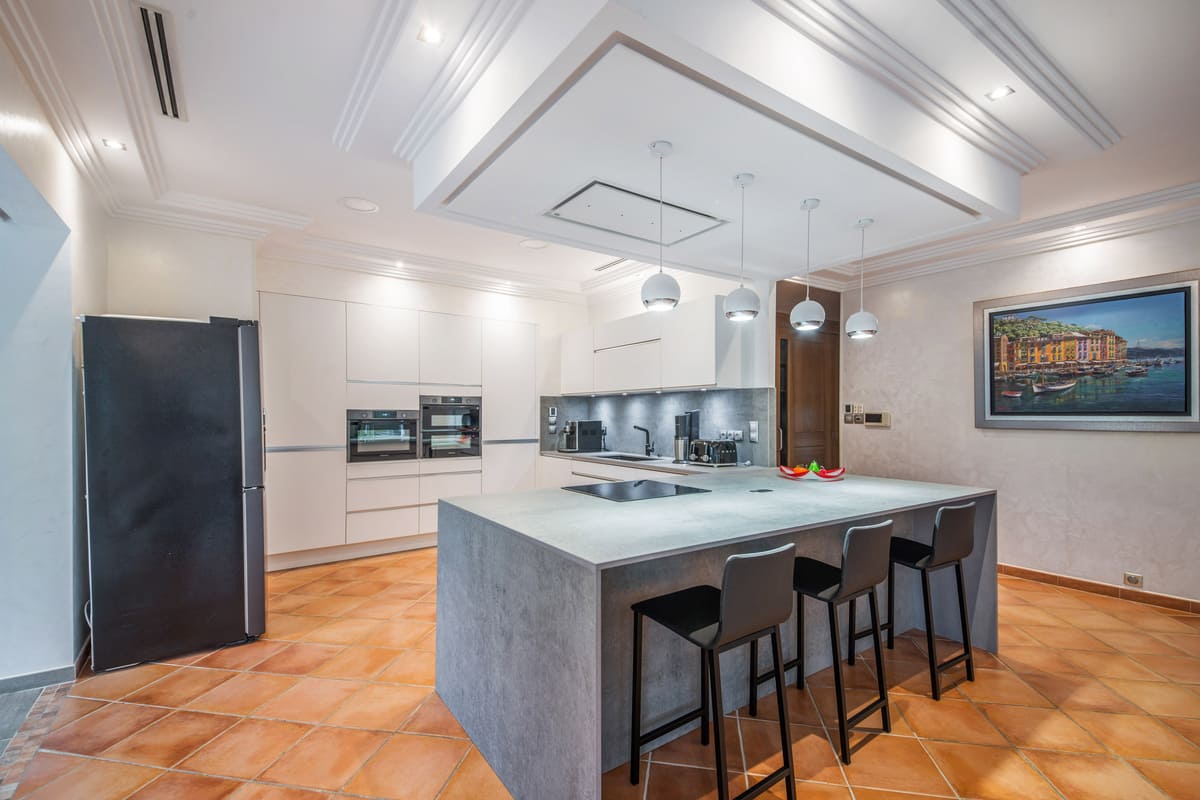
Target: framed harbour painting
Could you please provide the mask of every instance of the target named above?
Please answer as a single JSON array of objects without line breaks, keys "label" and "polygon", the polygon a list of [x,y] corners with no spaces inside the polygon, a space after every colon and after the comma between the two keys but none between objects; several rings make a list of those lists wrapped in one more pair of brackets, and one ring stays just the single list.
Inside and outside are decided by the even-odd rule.
[{"label": "framed harbour painting", "polygon": [[1200,432],[1200,269],[1137,279],[975,302],[974,307],[975,335],[975,427]]}]

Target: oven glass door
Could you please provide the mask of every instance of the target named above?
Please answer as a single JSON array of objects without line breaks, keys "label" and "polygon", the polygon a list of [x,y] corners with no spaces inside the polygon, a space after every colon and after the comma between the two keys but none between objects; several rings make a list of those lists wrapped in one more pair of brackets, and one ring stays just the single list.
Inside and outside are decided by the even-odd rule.
[{"label": "oven glass door", "polygon": [[422,458],[475,457],[481,456],[480,439],[479,407],[475,406],[424,406],[422,413]]},{"label": "oven glass door", "polygon": [[411,459],[418,457],[418,441],[416,419],[388,419],[386,420],[354,420],[348,422],[348,461],[396,460]]}]

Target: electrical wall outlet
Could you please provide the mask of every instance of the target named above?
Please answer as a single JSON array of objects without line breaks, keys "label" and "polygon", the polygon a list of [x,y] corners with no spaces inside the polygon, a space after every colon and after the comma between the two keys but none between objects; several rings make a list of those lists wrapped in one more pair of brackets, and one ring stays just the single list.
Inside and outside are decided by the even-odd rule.
[{"label": "electrical wall outlet", "polygon": [[736,442],[740,442],[744,440],[744,431],[740,430],[736,430],[731,432],[733,436],[733,440]]},{"label": "electrical wall outlet", "polygon": [[[854,424],[854,415],[852,412],[844,413],[844,424]],[[850,405],[845,407],[850,408]]]},{"label": "electrical wall outlet", "polygon": [[865,413],[855,412],[853,415],[853,424],[865,424]]},{"label": "electrical wall outlet", "polygon": [[756,444],[759,440],[759,428],[757,420],[752,420],[748,422],[749,430],[749,441]]},{"label": "electrical wall outlet", "polygon": [[1144,579],[1142,574],[1125,571],[1124,574],[1124,583],[1129,586],[1137,588],[1144,588]]}]

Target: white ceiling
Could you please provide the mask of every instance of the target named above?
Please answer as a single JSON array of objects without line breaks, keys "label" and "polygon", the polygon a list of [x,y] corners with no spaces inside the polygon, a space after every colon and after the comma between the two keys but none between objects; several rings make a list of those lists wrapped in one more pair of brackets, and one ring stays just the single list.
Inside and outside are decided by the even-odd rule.
[{"label": "white ceiling", "polygon": [[[1058,236],[1078,225],[1122,219],[1117,198],[1141,195],[1134,205],[1151,218],[1168,201],[1173,214],[1200,203],[1200,187],[1162,195],[1162,189],[1200,181],[1200,47],[1200,4],[1191,0],[905,0],[721,0],[720,11],[758,18],[766,8],[781,30],[798,30],[932,116],[947,113],[974,120],[959,134],[983,148],[989,136],[1026,151],[1037,165],[1024,179],[1021,223],[988,223],[963,233],[964,213],[621,47],[610,53],[558,100],[439,215],[414,210],[412,156],[440,142],[438,126],[484,75],[496,85],[514,77],[495,73],[504,49],[529,20],[630,10],[664,40],[720,22],[718,13],[679,15],[681,8],[718,9],[666,0],[312,0],[160,0],[172,19],[177,74],[188,114],[185,122],[157,114],[133,5],[127,0],[8,0],[0,5],[0,32],[25,69],[69,150],[116,214],[259,237],[262,250],[321,251],[333,262],[405,263],[575,291],[616,255],[652,261],[656,247],[547,219],[542,212],[595,177],[651,195],[658,189],[654,162],[644,148],[654,138],[672,139],[677,151],[665,164],[667,199],[725,219],[737,219],[734,172],[753,171],[759,178],[747,192],[747,264],[768,275],[787,274],[801,265],[800,199],[814,194],[826,202],[814,215],[814,259],[830,286],[848,278],[856,241],[851,225],[861,215],[880,219],[868,237],[869,266],[894,279],[910,261],[1000,248],[999,241]],[[671,248],[666,259],[689,269],[731,273],[737,266],[737,225],[725,225]],[[1044,96],[1055,80],[1067,82],[1122,138],[1113,147],[1099,145],[1071,123],[1063,105]],[[1025,45],[999,45],[963,25],[962,14],[1007,17],[1019,27]],[[376,215],[355,214],[337,204],[344,195],[366,196],[382,207]],[[436,47],[415,39],[422,24],[439,26],[446,38]],[[981,96],[1001,83],[1017,93],[993,104]],[[531,232],[554,243],[540,251],[517,246]],[[1032,56],[1049,71],[1023,75],[1019,65]],[[102,137],[126,141],[125,152],[103,149]],[[551,39],[543,47],[557,53],[571,42]],[[823,37],[819,28],[837,19],[836,35]]]}]

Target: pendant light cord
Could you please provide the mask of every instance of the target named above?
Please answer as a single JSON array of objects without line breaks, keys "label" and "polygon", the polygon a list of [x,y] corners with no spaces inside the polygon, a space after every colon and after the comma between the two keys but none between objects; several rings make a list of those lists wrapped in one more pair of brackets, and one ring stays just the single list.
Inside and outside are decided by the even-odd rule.
[{"label": "pendant light cord", "polygon": [[806,208],[806,295],[805,299],[806,303],[810,299],[811,279],[811,208]]},{"label": "pendant light cord", "polygon": [[741,184],[741,206],[740,229],[740,248],[739,257],[740,261],[739,276],[739,288],[744,288],[744,228],[745,206],[745,183]]},{"label": "pendant light cord", "polygon": [[865,253],[865,233],[866,227],[865,225],[860,228],[861,237],[860,240],[860,312],[864,311],[864,293]]},{"label": "pendant light cord", "polygon": [[659,261],[660,275],[663,270],[663,240],[664,236],[663,231],[663,154],[657,154],[659,162],[659,241]]}]

